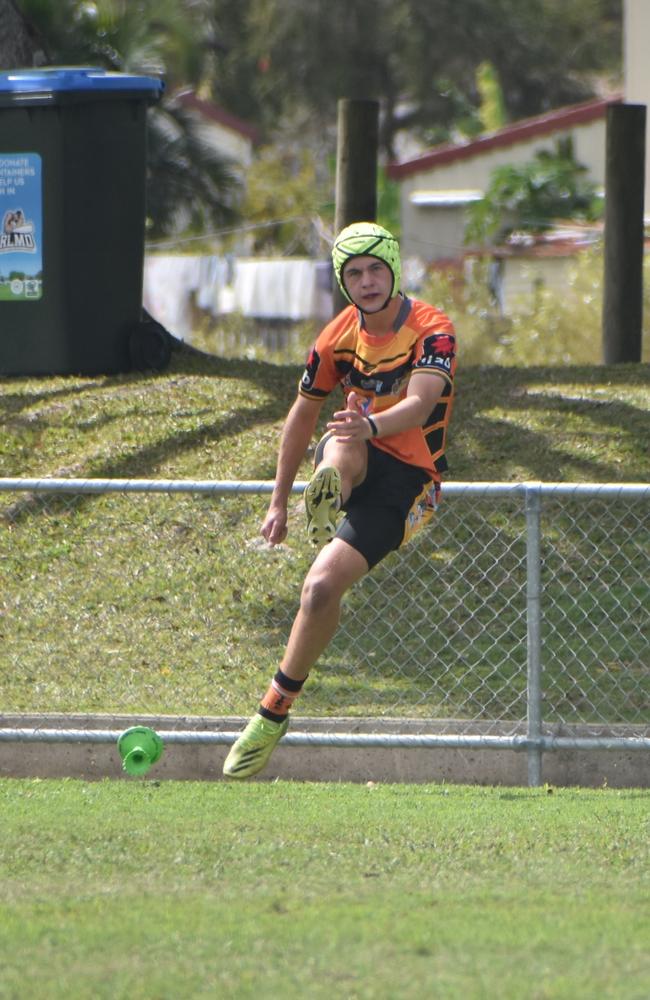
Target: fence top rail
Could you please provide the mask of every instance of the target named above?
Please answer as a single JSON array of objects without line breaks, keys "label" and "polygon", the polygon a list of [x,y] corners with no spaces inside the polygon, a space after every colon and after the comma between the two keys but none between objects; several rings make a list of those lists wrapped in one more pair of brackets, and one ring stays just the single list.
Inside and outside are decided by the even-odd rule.
[{"label": "fence top rail", "polygon": [[[197,493],[218,495],[237,494],[265,494],[273,492],[274,481],[243,480],[239,481],[172,479],[64,478],[0,478],[0,492],[86,493]],[[444,495],[450,497],[469,496],[512,496],[536,494],[541,496],[592,497],[641,499],[650,498],[650,483],[562,483],[529,481],[531,482],[449,482],[444,484]],[[294,483],[293,493],[301,493],[307,484],[301,481]]]},{"label": "fence top rail", "polygon": [[[272,492],[274,485],[272,480],[208,480],[174,479],[65,478],[0,478],[0,492],[89,493],[167,493],[182,492],[224,495],[229,494],[263,494]],[[536,494],[541,495],[570,496],[650,498],[650,483],[560,483],[531,481],[526,482],[449,482],[444,484],[445,496],[510,496]],[[308,483],[297,480],[293,487],[293,493],[301,492]]]}]

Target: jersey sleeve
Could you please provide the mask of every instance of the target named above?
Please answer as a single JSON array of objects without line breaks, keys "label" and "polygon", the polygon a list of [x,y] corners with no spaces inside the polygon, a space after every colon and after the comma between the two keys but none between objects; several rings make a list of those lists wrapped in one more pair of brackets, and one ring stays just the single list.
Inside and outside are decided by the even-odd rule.
[{"label": "jersey sleeve", "polygon": [[298,390],[300,395],[310,399],[319,401],[324,399],[338,385],[340,380],[333,361],[330,339],[327,335],[327,331],[323,331],[314,344],[309,354],[305,368],[299,383]]},{"label": "jersey sleeve", "polygon": [[456,366],[456,340],[453,327],[449,321],[440,331],[430,330],[424,333],[417,344],[413,368],[413,372],[430,372],[444,377],[447,382],[452,382]]}]

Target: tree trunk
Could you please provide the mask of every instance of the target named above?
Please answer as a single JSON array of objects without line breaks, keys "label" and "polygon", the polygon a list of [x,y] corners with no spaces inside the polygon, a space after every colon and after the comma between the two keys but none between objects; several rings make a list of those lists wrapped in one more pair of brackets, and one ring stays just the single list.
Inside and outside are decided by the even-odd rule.
[{"label": "tree trunk", "polygon": [[0,70],[42,65],[48,61],[48,56],[45,44],[32,24],[20,11],[14,0],[0,0]]}]

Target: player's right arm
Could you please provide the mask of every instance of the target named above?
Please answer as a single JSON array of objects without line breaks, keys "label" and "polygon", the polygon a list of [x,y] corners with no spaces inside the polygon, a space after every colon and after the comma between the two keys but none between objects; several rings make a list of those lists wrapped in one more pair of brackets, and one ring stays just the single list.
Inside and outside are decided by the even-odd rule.
[{"label": "player's right arm", "polygon": [[275,484],[266,516],[261,528],[261,534],[271,544],[277,544],[283,541],[287,534],[287,515],[288,501],[296,475],[314,433],[322,405],[322,400],[315,400],[299,395],[288,413],[282,432],[276,471]]}]

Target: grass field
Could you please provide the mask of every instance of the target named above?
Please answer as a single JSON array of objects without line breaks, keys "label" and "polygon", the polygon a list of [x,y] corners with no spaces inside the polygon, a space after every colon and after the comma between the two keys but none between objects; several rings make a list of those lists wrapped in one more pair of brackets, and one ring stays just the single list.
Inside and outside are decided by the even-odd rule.
[{"label": "grass field", "polygon": [[643,1000],[650,995],[650,891],[648,795],[638,791],[551,789],[524,790],[396,785],[209,784],[141,781],[4,781],[0,782],[2,837],[0,841],[0,998],[10,1000],[32,996],[50,1000],[175,1000],[197,998],[314,998],[398,1000],[423,997],[493,1000]]},{"label": "grass field", "polygon": [[[242,786],[129,780],[100,782],[0,780],[0,1000],[192,1000],[196,998],[417,1000],[646,1000],[650,993],[649,821],[647,793],[636,791],[263,783]],[[9,495],[1,498],[0,560],[11,584],[0,592],[0,702],[4,710],[79,710],[246,711],[283,638],[276,622],[290,613],[305,554],[257,552],[247,534],[262,505],[164,499],[161,505],[114,498],[47,502]],[[206,358],[180,351],[160,375],[0,380],[0,476],[272,479],[279,431],[300,367]],[[461,369],[450,455],[455,480],[650,482],[650,367],[628,365],[606,368]],[[362,714],[392,703],[394,678],[375,667],[368,647],[366,673],[354,680],[339,646],[313,703]],[[576,549],[558,533],[558,577],[618,545],[618,533],[603,537],[600,521]],[[495,699],[515,686],[506,664],[519,649],[505,575],[499,614],[513,634],[502,634]],[[638,656],[636,636],[616,636],[616,681],[631,674],[625,656]],[[426,558],[442,581],[457,549],[439,545]],[[219,539],[228,532],[235,551],[258,554],[225,567],[219,563]],[[497,510],[489,520],[495,538],[517,540],[509,513]],[[641,708],[648,672],[637,678],[633,703],[609,702],[622,717]],[[579,641],[599,610],[572,606]],[[477,586],[485,588],[482,551],[475,565]],[[388,596],[395,574],[377,578]],[[410,673],[400,683],[411,691],[418,677]],[[608,600],[628,599],[612,587]],[[477,646],[487,670],[490,652]],[[242,667],[236,689],[231,672]]]}]

